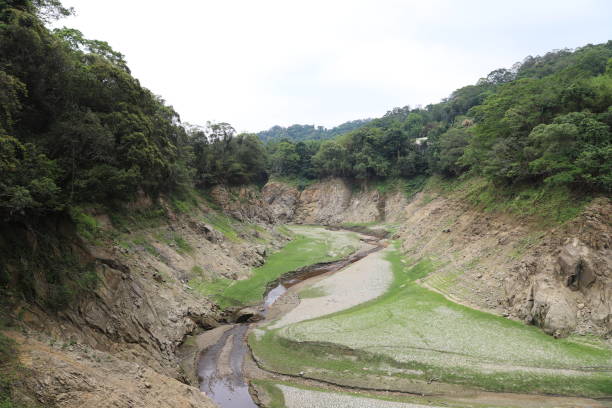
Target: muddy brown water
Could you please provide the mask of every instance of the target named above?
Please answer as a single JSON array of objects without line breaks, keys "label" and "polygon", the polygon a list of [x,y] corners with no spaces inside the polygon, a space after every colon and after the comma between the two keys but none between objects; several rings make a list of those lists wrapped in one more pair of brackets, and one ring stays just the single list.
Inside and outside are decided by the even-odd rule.
[{"label": "muddy brown water", "polygon": [[[213,400],[220,408],[254,408],[258,407],[249,392],[249,385],[243,371],[243,365],[245,357],[249,351],[246,341],[249,324],[234,324],[231,329],[227,330],[216,343],[204,350],[200,357],[198,365],[198,374],[200,382],[200,390]],[[373,248],[358,251],[341,260],[311,265],[283,275],[280,279],[272,282],[267,288],[263,303],[264,316],[269,308],[291,287],[312,278],[325,274],[336,272],[357,261],[383,248],[377,239],[363,240],[370,244],[377,245]]]}]

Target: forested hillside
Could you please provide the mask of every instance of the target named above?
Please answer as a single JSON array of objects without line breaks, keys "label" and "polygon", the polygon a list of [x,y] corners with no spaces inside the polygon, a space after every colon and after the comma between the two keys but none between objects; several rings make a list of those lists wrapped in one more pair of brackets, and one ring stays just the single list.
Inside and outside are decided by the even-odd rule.
[{"label": "forested hillside", "polygon": [[335,127],[329,129],[322,126],[306,125],[301,125],[297,124],[287,127],[275,126],[265,131],[258,132],[257,134],[262,141],[267,142],[277,139],[288,139],[295,142],[310,140],[323,140],[332,138],[341,134],[346,133],[359,128],[368,123],[371,119],[360,119],[343,123]]},{"label": "forested hillside", "polygon": [[351,121],[331,130],[309,126],[275,127],[264,133],[238,135],[228,123],[209,124],[205,127],[183,127],[177,112],[132,77],[123,55],[102,41],[85,39],[80,32],[70,29],[48,30],[45,20],[70,13],[57,0],[12,0],[0,2],[0,153],[1,157],[0,210],[3,220],[22,220],[33,215],[64,211],[77,204],[89,202],[110,203],[131,199],[140,191],[153,196],[195,187],[206,188],[219,183],[238,184],[265,182],[269,175],[313,179],[336,175],[368,181],[439,174],[449,178],[469,174],[481,175],[502,186],[528,182],[536,185],[561,186],[587,192],[610,192],[612,188],[612,152],[610,127],[612,123],[612,42],[529,57],[509,69],[498,69],[476,83],[454,91],[445,101],[422,108],[395,108],[379,119]]},{"label": "forested hillside", "polygon": [[316,145],[296,143],[286,140],[269,148],[273,165],[272,172],[308,177],[343,176],[364,179],[382,179],[392,177],[410,177],[429,174],[440,174],[446,177],[456,177],[466,173],[482,175],[498,184],[505,185],[528,182],[538,185],[562,185],[586,191],[612,191],[612,153],[610,127],[612,123],[612,42],[598,45],[588,45],[579,49],[554,51],[540,57],[529,57],[509,69],[495,70],[475,84],[458,89],[442,102],[422,108],[398,108],[356,130]]}]

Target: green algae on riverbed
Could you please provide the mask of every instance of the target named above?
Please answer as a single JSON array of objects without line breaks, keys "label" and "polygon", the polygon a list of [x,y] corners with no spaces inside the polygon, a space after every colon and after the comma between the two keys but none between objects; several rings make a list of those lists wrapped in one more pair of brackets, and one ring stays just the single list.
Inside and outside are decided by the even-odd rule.
[{"label": "green algae on riverbed", "polygon": [[347,256],[358,249],[361,244],[356,233],[344,231],[329,231],[322,227],[298,226],[287,227],[294,235],[293,240],[278,251],[267,257],[264,265],[253,270],[251,275],[248,279],[236,281],[231,279],[221,278],[210,281],[189,282],[195,290],[204,295],[210,295],[220,307],[225,308],[232,306],[253,304],[261,301],[267,284],[288,272],[317,263],[337,260]]},{"label": "green algae on riverbed", "polygon": [[260,331],[249,339],[254,353],[265,367],[284,373],[295,374],[303,371],[308,376],[338,383],[363,383],[365,377],[381,378],[375,386],[386,384],[391,387],[401,378],[406,382],[417,380],[455,384],[495,391],[553,393],[559,394],[599,396],[612,394],[612,351],[566,340],[552,338],[537,328],[453,303],[442,296],[419,286],[414,280],[425,276],[436,267],[433,262],[425,260],[408,267],[403,264],[398,250],[390,252],[387,258],[393,265],[394,281],[389,291],[379,298],[344,311],[274,330]]}]

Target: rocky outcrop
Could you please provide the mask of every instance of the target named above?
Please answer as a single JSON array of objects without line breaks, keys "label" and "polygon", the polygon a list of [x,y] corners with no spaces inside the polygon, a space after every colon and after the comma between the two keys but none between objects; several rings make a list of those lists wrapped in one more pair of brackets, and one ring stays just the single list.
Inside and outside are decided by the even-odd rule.
[{"label": "rocky outcrop", "polygon": [[221,208],[224,213],[240,221],[247,222],[251,222],[274,223],[275,219],[268,207],[265,205],[260,193],[255,186],[243,186],[233,187],[217,185],[209,192],[212,198]]},{"label": "rocky outcrop", "polygon": [[127,361],[112,354],[82,345],[69,345],[58,343],[43,342],[30,336],[10,332],[10,336],[18,342],[22,366],[32,374],[25,378],[25,385],[30,391],[25,402],[67,408],[97,407],[106,408],[211,408],[215,406],[199,389],[182,383],[172,378],[162,375],[145,365]]},{"label": "rocky outcrop", "polygon": [[610,221],[612,214],[612,203],[607,199],[599,199],[592,203],[580,216],[561,227],[546,234],[538,244],[517,264],[511,268],[505,282],[508,304],[518,317],[528,322],[532,322],[540,326],[547,332],[556,336],[564,336],[572,332],[606,335],[612,334],[612,228]]},{"label": "rocky outcrop", "polygon": [[326,180],[312,184],[300,192],[296,188],[280,182],[272,181],[265,186],[262,191],[262,197],[275,222],[292,222],[306,224],[336,225],[346,223],[363,223],[386,220],[395,221],[401,220],[402,208],[408,201],[401,192],[396,192],[386,195],[366,185],[356,186],[346,179],[336,178],[331,178]]},{"label": "rocky outcrop", "polygon": [[211,226],[205,223],[191,220],[189,223],[190,228],[197,233],[202,235],[204,238],[212,243],[216,243],[223,242],[224,238],[223,234],[215,229]]},{"label": "rocky outcrop", "polygon": [[267,183],[262,190],[263,201],[276,222],[285,223],[292,222],[295,216],[295,212],[298,206],[300,193],[295,187],[279,182],[272,181]]}]

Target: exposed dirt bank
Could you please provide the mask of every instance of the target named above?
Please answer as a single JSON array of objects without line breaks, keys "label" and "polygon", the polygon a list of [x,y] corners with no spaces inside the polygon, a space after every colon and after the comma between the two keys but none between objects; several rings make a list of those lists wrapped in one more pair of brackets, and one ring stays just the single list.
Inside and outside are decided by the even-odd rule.
[{"label": "exposed dirt bank", "polygon": [[19,344],[20,362],[32,375],[25,378],[26,386],[31,392],[32,402],[41,404],[46,407],[55,406],[66,408],[98,407],[102,408],[119,407],[148,408],[213,408],[214,406],[206,396],[197,389],[164,375],[145,365],[127,361],[110,353],[97,350],[86,345],[78,344],[65,346],[59,343],[49,344],[53,339],[45,338],[40,340],[12,332],[8,334]]},{"label": "exposed dirt bank", "polygon": [[594,202],[577,218],[563,225],[550,227],[505,215],[481,212],[468,205],[456,195],[431,197],[420,193],[413,202],[405,208],[406,221],[402,223],[397,235],[403,240],[403,251],[413,259],[431,258],[437,263],[436,271],[422,282],[454,300],[542,327],[548,333],[562,338],[573,333],[582,334],[591,333],[606,337],[612,333],[612,226],[609,221],[612,214],[612,205],[609,200],[601,199]]},{"label": "exposed dirt bank", "polygon": [[[263,263],[263,254],[287,243],[288,238],[274,231],[269,225],[239,222],[213,210],[202,200],[183,215],[163,201],[155,206],[150,200],[143,200],[130,210],[125,210],[120,223],[113,223],[107,214],[90,211],[91,226],[86,237],[78,235],[66,219],[48,227],[40,236],[14,225],[5,237],[14,236],[14,241],[0,239],[0,251],[10,254],[14,243],[31,246],[33,254],[45,235],[56,237],[50,251],[68,256],[78,265],[91,265],[98,281],[92,292],[84,292],[73,302],[56,311],[45,306],[54,289],[45,277],[45,271],[32,262],[29,266],[37,278],[35,289],[40,301],[31,303],[16,298],[8,316],[25,335],[17,338],[22,361],[32,366],[34,375],[27,384],[35,388],[30,391],[44,406],[119,407],[211,406],[196,388],[190,388],[178,382],[198,383],[182,371],[178,349],[188,335],[221,325],[226,317],[207,295],[198,290],[198,283],[218,277],[238,278],[246,276],[252,267]],[[19,271],[19,259],[3,259],[3,266],[9,271]],[[44,356],[37,338],[42,338],[46,344],[54,344],[48,357]],[[145,387],[138,370],[148,373],[150,387]],[[113,384],[117,385],[116,398],[107,399]],[[172,387],[185,396],[174,399]],[[158,389],[167,389],[167,398],[162,394]],[[90,353],[100,355],[91,362]],[[67,395],[75,405],[67,405]]]}]

